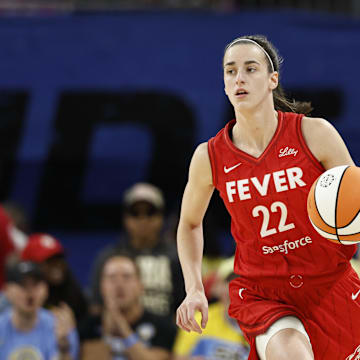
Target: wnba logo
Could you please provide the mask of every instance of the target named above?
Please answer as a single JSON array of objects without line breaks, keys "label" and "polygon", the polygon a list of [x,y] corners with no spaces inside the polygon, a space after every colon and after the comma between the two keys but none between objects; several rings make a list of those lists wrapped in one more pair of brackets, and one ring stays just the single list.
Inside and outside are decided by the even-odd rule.
[{"label": "wnba logo", "polygon": [[326,188],[330,186],[333,182],[335,180],[335,176],[333,174],[329,174],[325,176],[321,179],[320,184],[320,186]]},{"label": "wnba logo", "polygon": [[349,355],[345,360],[360,360],[360,344],[356,349],[353,354]]}]

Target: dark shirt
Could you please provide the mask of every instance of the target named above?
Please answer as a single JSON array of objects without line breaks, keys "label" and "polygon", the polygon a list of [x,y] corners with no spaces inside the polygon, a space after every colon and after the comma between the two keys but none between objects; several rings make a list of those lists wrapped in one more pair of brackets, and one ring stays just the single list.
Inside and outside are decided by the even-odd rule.
[{"label": "dark shirt", "polygon": [[88,306],[86,298],[83,292],[81,287],[76,280],[69,270],[67,270],[64,281],[58,285],[53,285],[49,284],[49,289],[48,296],[44,305],[44,307],[50,309],[55,306],[59,306],[63,302],[65,303],[73,310],[77,324],[78,325],[86,318],[88,310]]},{"label": "dark shirt", "polygon": [[182,273],[175,246],[160,240],[156,246],[150,249],[135,249],[127,239],[122,239],[119,243],[109,246],[100,252],[94,264],[92,276],[92,302],[98,305],[102,303],[99,287],[100,278],[103,266],[105,262],[109,257],[126,252],[134,257],[141,273],[141,281],[144,287],[144,291],[143,302],[145,309],[159,315],[168,316],[174,316],[177,308],[183,300],[185,295],[184,284]]},{"label": "dark shirt", "polygon": [[[131,324],[131,327],[145,345],[149,347],[159,347],[171,351],[172,349],[176,334],[176,328],[171,318],[153,314],[145,310],[140,318],[135,323]],[[83,322],[83,327],[80,331],[80,337],[82,341],[89,340],[99,339],[103,337],[102,331],[101,316],[92,316],[87,319],[87,322]]]}]

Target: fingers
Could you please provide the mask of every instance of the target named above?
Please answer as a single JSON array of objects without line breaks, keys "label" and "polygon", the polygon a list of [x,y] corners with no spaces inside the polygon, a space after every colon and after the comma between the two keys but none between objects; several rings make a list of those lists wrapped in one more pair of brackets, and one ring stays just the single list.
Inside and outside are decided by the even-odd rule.
[{"label": "fingers", "polygon": [[195,319],[194,314],[195,316],[195,312],[194,307],[190,306],[187,309],[187,314],[188,324],[191,324],[191,330],[195,331],[200,334],[202,333],[202,331],[199,325]]},{"label": "fingers", "polygon": [[206,326],[208,321],[208,307],[206,306],[202,306],[200,309],[201,314],[202,316],[201,325],[202,329],[205,329]]},{"label": "fingers", "polygon": [[203,329],[206,325],[207,319],[207,308],[205,305],[201,306],[197,306],[192,303],[187,304],[183,303],[177,310],[176,322],[179,327],[187,332],[194,331],[200,334],[203,332],[195,318],[195,312],[197,308],[203,309],[201,310],[202,315],[202,325]]},{"label": "fingers", "polygon": [[105,309],[102,316],[102,320],[103,332],[106,334],[110,334],[114,333],[116,328],[114,320],[114,318],[110,313],[108,309]]},{"label": "fingers", "polygon": [[186,321],[186,319],[184,315],[183,310],[180,306],[177,311],[176,319],[176,323],[178,327],[179,327],[183,330],[187,332],[188,332],[192,331],[185,325]]}]

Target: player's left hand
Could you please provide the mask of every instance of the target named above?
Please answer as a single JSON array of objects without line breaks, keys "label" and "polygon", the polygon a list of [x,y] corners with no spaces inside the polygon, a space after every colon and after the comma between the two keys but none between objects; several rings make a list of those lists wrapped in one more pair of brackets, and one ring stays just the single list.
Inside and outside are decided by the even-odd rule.
[{"label": "player's left hand", "polygon": [[[208,320],[208,302],[204,292],[202,291],[197,291],[190,293],[188,293],[184,300],[177,310],[176,319],[176,324],[182,329],[188,332],[194,331],[201,334],[203,329],[205,328]],[[200,311],[202,317],[201,324],[201,328],[195,319],[195,315],[196,311]]]}]

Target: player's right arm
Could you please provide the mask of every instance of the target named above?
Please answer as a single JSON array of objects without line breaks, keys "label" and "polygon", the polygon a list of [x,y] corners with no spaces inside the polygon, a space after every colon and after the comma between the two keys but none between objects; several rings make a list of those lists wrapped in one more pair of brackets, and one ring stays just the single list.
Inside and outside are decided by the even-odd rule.
[{"label": "player's right arm", "polygon": [[202,143],[197,147],[192,158],[190,166],[188,179],[183,196],[180,217],[177,234],[177,247],[185,282],[186,296],[184,300],[177,310],[176,319],[177,325],[185,331],[194,331],[201,333],[201,329],[195,318],[196,311],[200,311],[202,315],[201,327],[205,328],[207,322],[208,312],[208,305],[202,282],[201,271],[201,267],[203,251],[203,235],[202,222],[210,200],[214,190],[210,160],[208,152],[207,143]]}]

